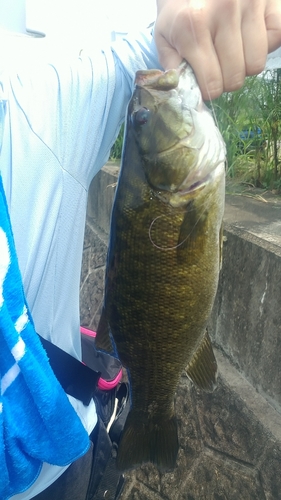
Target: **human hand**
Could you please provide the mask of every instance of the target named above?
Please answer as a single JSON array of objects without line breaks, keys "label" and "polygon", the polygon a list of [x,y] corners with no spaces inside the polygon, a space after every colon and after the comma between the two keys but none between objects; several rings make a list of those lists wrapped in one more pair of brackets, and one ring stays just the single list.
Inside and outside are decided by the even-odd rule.
[{"label": "human hand", "polygon": [[264,68],[267,54],[281,46],[281,0],[157,0],[157,8],[158,12],[154,34],[160,62],[165,69],[177,67],[184,57],[192,67],[196,75],[204,99],[210,100],[216,98],[224,91],[232,91],[241,87],[246,76],[260,73]]}]

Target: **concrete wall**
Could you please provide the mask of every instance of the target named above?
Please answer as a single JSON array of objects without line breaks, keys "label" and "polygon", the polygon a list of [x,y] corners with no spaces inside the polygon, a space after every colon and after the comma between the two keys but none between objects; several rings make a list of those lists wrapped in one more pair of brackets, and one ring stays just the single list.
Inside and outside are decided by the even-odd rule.
[{"label": "concrete wall", "polygon": [[[276,500],[281,500],[281,417],[280,413],[281,397],[281,310],[280,303],[281,249],[278,245],[270,243],[231,223],[226,225],[223,264],[218,292],[209,328],[214,343],[219,369],[218,387],[213,394],[205,394],[195,389],[186,377],[182,376],[176,395],[176,410],[179,427],[180,449],[177,465],[172,473],[161,474],[151,465],[144,466],[128,474],[122,500]],[[109,165],[98,174],[91,186],[86,227],[81,288],[81,321],[84,326],[96,327],[102,302],[103,284],[110,212],[118,168],[114,165]]]}]

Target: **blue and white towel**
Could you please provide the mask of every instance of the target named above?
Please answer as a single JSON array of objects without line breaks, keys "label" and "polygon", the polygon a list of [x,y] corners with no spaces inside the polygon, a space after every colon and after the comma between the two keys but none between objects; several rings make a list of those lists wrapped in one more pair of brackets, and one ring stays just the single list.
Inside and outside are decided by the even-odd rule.
[{"label": "blue and white towel", "polygon": [[[52,371],[44,350],[35,331],[31,316],[25,298],[14,243],[2,180],[0,175],[0,381],[1,385],[0,400],[0,499],[5,500],[17,493],[25,491],[38,477],[43,462],[61,466],[67,465],[84,454],[89,446],[88,434]],[[0,99],[0,154],[5,110],[5,101]]]}]

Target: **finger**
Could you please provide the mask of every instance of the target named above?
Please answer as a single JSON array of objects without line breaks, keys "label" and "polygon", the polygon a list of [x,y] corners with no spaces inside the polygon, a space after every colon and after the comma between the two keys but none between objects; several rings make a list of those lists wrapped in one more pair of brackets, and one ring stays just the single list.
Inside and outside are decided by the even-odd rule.
[{"label": "finger", "polygon": [[159,62],[165,70],[170,69],[177,68],[181,62],[183,58],[179,54],[177,50],[170,45],[167,41],[164,36],[157,32],[155,32],[155,41],[157,46]]},{"label": "finger", "polygon": [[268,51],[269,53],[281,46],[281,4],[280,0],[270,2],[267,6],[265,14],[265,23],[267,32],[268,46]]},{"label": "finger", "polygon": [[224,89],[223,80],[221,69],[217,55],[210,37],[206,37],[204,43],[201,41],[200,45],[194,46],[192,50],[182,52],[184,57],[191,66],[196,76],[204,100],[211,100],[220,96]]},{"label": "finger", "polygon": [[212,38],[212,34],[209,28],[209,23],[206,17],[206,13],[201,11],[193,11],[193,18],[184,21],[182,32],[186,33],[186,40],[181,34],[180,42],[178,42],[177,47],[181,54],[190,64],[194,71],[204,99],[209,100],[216,98],[223,92],[223,79],[220,64],[214,45]]},{"label": "finger", "polygon": [[245,63],[245,72],[247,76],[259,74],[264,69],[268,50],[268,43],[264,12],[264,8],[261,2],[257,2],[252,5],[252,9],[247,9],[243,16],[241,30]]},{"label": "finger", "polygon": [[[183,56],[179,55],[179,51],[175,49],[168,43],[163,36],[160,42],[160,37],[158,34],[158,47],[162,48],[157,50],[160,63],[165,70],[178,67],[184,58],[191,66],[195,74],[204,100],[211,100],[219,96],[223,90],[223,81],[219,63],[211,41],[200,46],[197,45],[192,47],[191,43],[188,43],[180,52]],[[190,50],[185,50],[187,46]]]},{"label": "finger", "polygon": [[183,59],[187,60],[192,67],[197,78],[204,99],[212,99],[221,94],[223,87],[222,76],[218,59],[213,44],[208,24],[205,18],[205,11],[200,10],[192,12],[192,18],[188,9],[182,9],[175,21],[177,27],[177,31],[171,27],[171,32],[173,32],[173,38],[167,41],[164,36],[160,37],[162,26],[160,24],[155,26],[155,40],[158,47],[159,57],[161,63],[165,69],[173,67]]},{"label": "finger", "polygon": [[223,88],[224,91],[233,91],[238,89],[243,85],[245,78],[245,63],[242,36],[241,33],[241,14],[234,2],[226,2],[221,5],[221,11],[218,13],[216,22],[215,31],[213,35],[214,45],[222,72]]}]

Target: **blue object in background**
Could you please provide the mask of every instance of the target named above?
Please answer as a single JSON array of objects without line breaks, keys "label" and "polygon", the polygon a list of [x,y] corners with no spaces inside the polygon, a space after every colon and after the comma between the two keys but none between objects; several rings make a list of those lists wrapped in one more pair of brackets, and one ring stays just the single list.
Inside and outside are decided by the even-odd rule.
[{"label": "blue object in background", "polygon": [[237,149],[239,154],[244,154],[257,151],[262,151],[265,147],[266,143],[261,127],[248,127],[243,129],[243,130],[239,132],[239,139],[237,145]]}]

